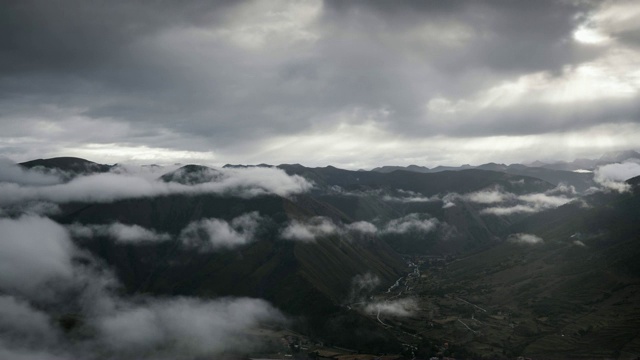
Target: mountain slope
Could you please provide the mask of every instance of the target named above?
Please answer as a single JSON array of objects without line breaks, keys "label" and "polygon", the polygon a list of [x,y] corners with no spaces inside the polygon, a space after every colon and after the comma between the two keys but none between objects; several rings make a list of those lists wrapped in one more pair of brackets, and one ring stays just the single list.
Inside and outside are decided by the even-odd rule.
[{"label": "mountain slope", "polygon": [[[494,314],[508,312],[515,331],[498,331],[479,324],[477,329],[487,333],[490,338],[484,340],[499,343],[513,355],[524,354],[536,358],[631,358],[640,352],[640,337],[635,329],[640,328],[640,312],[636,305],[640,297],[640,236],[640,177],[629,180],[633,187],[631,192],[622,194],[608,193],[595,194],[585,199],[588,206],[576,202],[526,218],[511,228],[511,233],[535,235],[538,239],[516,235],[508,238],[500,245],[457,261],[447,268],[446,282],[467,290],[461,296]],[[486,322],[499,324],[494,318],[486,318]]]}]

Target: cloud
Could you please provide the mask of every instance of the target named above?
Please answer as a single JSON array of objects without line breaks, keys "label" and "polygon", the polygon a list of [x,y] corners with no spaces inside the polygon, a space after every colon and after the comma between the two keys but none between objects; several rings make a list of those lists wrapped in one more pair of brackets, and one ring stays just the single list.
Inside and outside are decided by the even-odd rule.
[{"label": "cloud", "polygon": [[49,315],[41,311],[34,309],[30,304],[23,300],[18,299],[10,295],[0,295],[0,330],[1,338],[10,338],[14,341],[29,342],[39,342],[52,343],[59,337],[58,330],[52,326],[52,320]]},{"label": "cloud", "polygon": [[494,207],[488,208],[481,210],[481,214],[490,214],[502,216],[506,216],[514,214],[523,213],[533,213],[541,211],[541,209],[532,206],[526,205],[513,205],[515,206],[499,207]]},{"label": "cloud", "polygon": [[179,194],[187,195],[209,193],[237,196],[248,198],[268,194],[275,194],[281,196],[287,196],[304,192],[313,186],[305,179],[296,175],[290,176],[280,169],[272,168],[247,168],[245,169],[221,169],[222,175],[217,181],[193,185],[185,185],[177,183],[168,183],[150,180],[129,174],[120,174],[108,173],[85,176],[76,178],[67,183],[43,186],[23,186],[11,183],[0,183],[0,205],[8,205],[28,201],[45,201],[57,203],[76,202],[110,202],[124,199]]},{"label": "cloud", "polygon": [[[481,210],[480,214],[490,214],[502,216],[523,213],[534,213],[561,206],[573,200],[576,195],[575,189],[564,184],[560,184],[555,188],[543,193],[531,193],[522,195],[518,195],[498,189],[489,191],[483,191],[462,196],[462,198],[476,203],[497,205],[504,204],[499,206],[492,206]],[[554,195],[557,194],[566,194],[571,197],[563,195]]]},{"label": "cloud", "polygon": [[[289,240],[296,240],[306,242],[313,242],[318,238],[338,233],[342,230],[330,219],[325,217],[313,217],[305,221],[292,220],[281,232],[281,238]],[[354,229],[358,227],[357,225]]]},{"label": "cloud", "polygon": [[68,232],[61,226],[46,218],[31,216],[24,216],[17,219],[0,219],[0,288],[9,291],[36,297],[47,296],[47,283],[58,281],[70,281],[73,276],[72,258],[75,249],[69,238]]},{"label": "cloud", "polygon": [[359,222],[355,222],[345,225],[345,228],[350,231],[365,234],[374,234],[378,231],[377,227],[373,224],[369,222],[365,221],[357,221]]},{"label": "cloud", "polygon": [[341,223],[336,223],[329,218],[321,216],[317,216],[302,220],[291,220],[281,232],[280,235],[283,239],[296,241],[311,242],[323,237],[336,234],[341,236],[346,239],[359,236],[372,235],[378,232],[376,225],[366,221],[359,221],[347,224]]},{"label": "cloud", "polygon": [[230,222],[223,220],[214,218],[210,219],[204,219],[192,222],[183,229],[179,236],[181,242],[188,247],[196,248],[202,251],[209,251],[224,248],[232,248],[244,245],[254,240],[254,236],[262,219],[258,212],[251,212],[235,218]]},{"label": "cloud", "polygon": [[620,163],[610,164],[598,167],[594,173],[594,181],[606,188],[620,192],[628,191],[630,187],[625,181],[633,177],[640,175],[640,159],[634,159],[636,160],[627,161]]},{"label": "cloud", "polygon": [[[93,359],[186,359],[215,356],[223,352],[255,349],[261,345],[261,340],[246,332],[263,324],[284,323],[285,317],[265,300],[245,298],[204,299],[180,297],[158,298],[139,296],[135,299],[120,296],[114,290],[117,284],[108,271],[88,254],[75,248],[65,228],[49,219],[32,216],[25,216],[15,219],[0,219],[0,328],[0,358],[14,359],[53,360],[74,358]],[[71,335],[65,334],[58,319],[70,314],[79,319]],[[232,226],[251,228],[256,217],[253,213],[233,219]]]},{"label": "cloud", "polygon": [[138,225],[128,225],[117,222],[106,225],[100,225],[94,224],[84,225],[76,223],[72,224],[67,227],[73,236],[78,237],[90,238],[96,236],[104,236],[112,238],[118,242],[125,243],[153,242],[158,241],[165,241],[170,239],[169,235],[165,233],[158,233],[153,230],[147,229]]},{"label": "cloud", "polygon": [[435,218],[424,218],[419,214],[413,213],[403,217],[389,221],[382,230],[383,233],[392,234],[401,234],[414,231],[417,232],[427,233],[435,230],[439,224],[439,221]]},{"label": "cloud", "polygon": [[365,310],[370,313],[377,313],[386,315],[390,316],[403,317],[411,316],[418,308],[417,302],[413,299],[405,298],[391,301],[384,301],[372,303],[366,305]]},{"label": "cloud", "polygon": [[102,317],[96,321],[100,340],[118,353],[129,354],[147,354],[157,352],[166,356],[172,354],[181,358],[186,358],[216,354],[226,351],[256,346],[246,339],[245,331],[264,322],[281,322],[285,319],[282,314],[263,300],[243,298],[233,299],[203,300],[190,298],[175,298],[163,300],[153,300],[143,305],[130,305],[111,314]]},{"label": "cloud", "polygon": [[487,204],[500,203],[512,199],[514,195],[510,193],[505,192],[500,189],[495,189],[493,190],[485,190],[467,194],[463,198],[468,201],[474,203]]},{"label": "cloud", "polygon": [[0,358],[4,359],[23,360],[66,360],[74,357],[67,354],[59,354],[63,351],[56,351],[53,353],[45,349],[35,349],[32,347],[18,347],[12,343],[6,343],[0,338]]},{"label": "cloud", "polygon": [[554,189],[549,190],[544,193],[550,195],[560,194],[564,194],[572,196],[576,196],[578,193],[575,188],[574,186],[563,183],[559,183]]},{"label": "cloud", "polygon": [[381,198],[386,201],[409,203],[432,202],[436,202],[442,200],[436,195],[430,197],[426,197],[419,193],[407,190],[398,189],[397,191],[399,196],[385,195]]},{"label": "cloud", "polygon": [[63,181],[58,175],[48,174],[24,168],[16,164],[12,161],[6,158],[0,157],[0,183],[6,182],[7,183],[13,183],[23,185],[30,185],[35,186],[59,184]]},{"label": "cloud", "polygon": [[512,234],[508,236],[507,241],[520,244],[526,244],[531,245],[541,243],[543,242],[543,239],[535,235],[523,233],[519,233],[515,234]]},{"label": "cloud", "polygon": [[573,199],[562,196],[552,196],[542,193],[538,193],[536,194],[530,194],[518,196],[518,200],[522,201],[533,206],[537,208],[541,208],[545,209],[558,207],[567,203]]}]

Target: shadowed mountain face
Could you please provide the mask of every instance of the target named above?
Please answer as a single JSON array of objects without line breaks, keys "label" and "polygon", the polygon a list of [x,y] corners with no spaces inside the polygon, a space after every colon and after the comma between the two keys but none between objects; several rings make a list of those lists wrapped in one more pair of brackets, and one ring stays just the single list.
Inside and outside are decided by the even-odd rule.
[{"label": "shadowed mountain face", "polygon": [[494,313],[510,313],[516,332],[492,332],[493,342],[504,342],[505,348],[537,358],[561,359],[570,354],[570,358],[631,358],[640,351],[640,338],[634,329],[640,328],[640,314],[637,307],[637,300],[640,296],[640,224],[640,176],[626,182],[633,187],[626,193],[599,193],[584,198],[582,203],[573,203],[529,217],[513,225],[510,229],[512,235],[504,238],[504,242],[487,250],[459,260],[448,268],[443,280],[465,290],[466,299]]},{"label": "shadowed mountain face", "polygon": [[[301,175],[313,181],[321,188],[332,186],[338,186],[350,190],[365,190],[369,189],[394,190],[398,189],[420,193],[421,195],[428,196],[453,192],[460,193],[466,193],[492,186],[501,186],[508,190],[521,191],[542,191],[550,188],[550,184],[538,179],[499,173],[493,171],[473,170],[464,170],[460,172],[448,171],[429,174],[406,171],[396,171],[389,173],[380,173],[372,171],[348,171],[329,166],[324,168],[307,168],[300,165],[279,165],[289,174]],[[521,180],[525,181],[522,187],[515,184]]]},{"label": "shadowed mountain face", "polygon": [[527,165],[519,164],[513,164],[509,165],[493,163],[482,164],[478,166],[464,165],[457,167],[438,166],[431,169],[426,167],[412,165],[404,167],[400,166],[386,166],[374,168],[372,172],[389,173],[397,171],[407,171],[421,173],[436,173],[446,171],[459,171],[472,169],[487,170],[522,176],[528,176],[540,179],[557,186],[561,184],[572,186],[580,193],[597,186],[592,173],[597,167],[617,163],[628,161],[640,161],[640,153],[633,150],[627,151],[606,153],[597,159],[578,159],[571,162],[560,162],[546,163],[538,161]]},{"label": "shadowed mountain face", "polygon": [[[552,185],[538,179],[480,170],[426,174],[399,172],[388,174],[348,171],[331,167],[314,169],[295,165],[281,165],[281,169],[291,176],[301,176],[315,185],[309,192],[291,196],[268,194],[249,197],[208,193],[164,194],[111,201],[61,203],[54,220],[69,227],[77,244],[105,261],[114,271],[127,293],[160,296],[183,296],[206,297],[243,296],[263,298],[288,314],[304,320],[295,325],[300,329],[337,343],[364,348],[394,348],[384,330],[375,327],[365,336],[354,336],[336,330],[348,323],[366,329],[370,327],[369,320],[341,307],[353,300],[354,280],[365,275],[374,279],[378,289],[386,288],[409,270],[399,254],[412,252],[461,253],[485,248],[496,241],[496,231],[510,224],[509,220],[480,216],[481,207],[462,201],[456,206],[444,207],[443,197],[449,194],[463,194],[494,187],[517,195],[550,190]],[[159,177],[158,182],[189,187],[223,182],[235,172],[250,171],[253,167],[229,167],[219,170],[196,165],[188,165]],[[30,162],[24,167],[45,166],[53,171],[73,172],[75,177],[108,171],[111,167],[77,159],[64,158]],[[113,226],[149,231],[156,235],[156,241],[114,241]],[[216,235],[225,241],[242,240],[242,245],[209,245]],[[247,218],[253,221],[251,236],[245,236]],[[428,199],[406,202],[402,199],[407,196]],[[91,228],[93,236],[81,235]],[[266,171],[280,171],[262,165]]]},{"label": "shadowed mountain face", "polygon": [[[638,326],[625,299],[637,296],[640,222],[639,177],[627,181],[629,191],[620,193],[601,191],[580,197],[570,187],[553,185],[559,179],[574,174],[577,182],[585,175],[545,169],[488,164],[485,168],[425,173],[398,170],[389,173],[341,170],[333,167],[309,168],[299,165],[228,166],[219,170],[193,164],[148,180],[137,179],[135,175],[81,159],[60,158],[24,163],[23,167],[73,175],[67,183],[55,185],[55,189],[104,190],[107,195],[90,197],[68,190],[56,195],[48,185],[37,185],[23,208],[13,203],[9,217],[43,208],[40,202],[57,202],[48,217],[67,228],[76,246],[91,253],[113,270],[126,296],[217,298],[234,297],[263,298],[295,320],[292,326],[308,335],[346,346],[376,352],[399,351],[392,328],[364,311],[353,311],[354,305],[368,302],[410,271],[405,258],[458,259],[441,272],[434,272],[425,280],[418,277],[397,296],[416,296],[432,293],[465,296],[484,305],[491,304],[541,320],[535,326],[525,321],[510,341],[499,332],[481,341],[502,341],[504,352],[550,355],[555,344],[575,352],[582,345],[590,355],[600,343],[594,341],[622,331],[603,320],[614,316],[614,307],[630,314],[621,324],[624,329]],[[560,331],[578,331],[584,339],[560,342],[549,334]],[[404,324],[402,329],[421,334],[424,318],[415,325]],[[582,326],[580,315],[601,323],[597,329]],[[453,336],[434,327],[429,336]],[[548,181],[530,175],[559,176]],[[26,196],[30,187],[23,187],[16,196]],[[433,279],[439,284],[434,288],[424,285]],[[638,339],[628,338],[633,349]],[[126,182],[110,187],[111,182]]]}]

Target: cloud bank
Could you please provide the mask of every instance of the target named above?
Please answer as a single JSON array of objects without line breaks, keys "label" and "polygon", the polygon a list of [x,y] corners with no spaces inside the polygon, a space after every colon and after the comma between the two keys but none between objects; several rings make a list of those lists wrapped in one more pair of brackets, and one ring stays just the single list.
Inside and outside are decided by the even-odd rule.
[{"label": "cloud bank", "polygon": [[48,174],[37,171],[24,168],[16,164],[12,161],[6,158],[0,157],[0,183],[12,183],[35,186],[58,184],[62,182],[61,177],[52,174]]},{"label": "cloud bank", "polygon": [[383,301],[367,304],[364,311],[371,313],[378,313],[382,315],[392,316],[399,317],[407,317],[412,315],[418,308],[417,302],[413,299],[409,298],[402,299],[395,300],[389,301]]},{"label": "cloud bank", "polygon": [[598,167],[594,173],[594,181],[604,187],[615,191],[622,192],[628,191],[631,187],[625,181],[636,176],[640,176],[640,159],[634,159],[634,160],[621,163],[610,164]]},{"label": "cloud bank", "polygon": [[109,237],[120,243],[131,243],[150,242],[165,241],[170,239],[170,235],[165,233],[158,233],[154,230],[147,229],[138,225],[128,225],[117,222],[106,225],[100,225],[94,224],[84,225],[75,223],[67,227],[73,236],[83,238],[90,238],[96,236],[100,236]]},{"label": "cloud bank", "polygon": [[[224,352],[245,352],[261,344],[260,340],[248,335],[247,330],[269,323],[281,323],[286,320],[279,311],[263,300],[244,298],[201,299],[184,297],[165,298],[139,297],[133,299],[119,295],[114,290],[118,283],[99,262],[75,247],[66,228],[46,218],[31,216],[24,216],[16,219],[0,219],[0,358],[49,360],[68,359],[104,360],[109,359],[191,359],[201,357],[215,357]],[[61,319],[73,317],[70,333],[64,332]],[[245,218],[236,222],[246,224]]]},{"label": "cloud bank", "polygon": [[33,201],[43,201],[56,203],[79,202],[111,202],[124,199],[179,194],[191,195],[208,193],[243,197],[247,198],[269,194],[285,196],[307,192],[313,185],[298,175],[290,176],[280,169],[272,168],[247,168],[245,169],[220,169],[221,176],[210,182],[188,185],[177,183],[151,180],[130,174],[107,173],[78,177],[66,183],[40,186],[29,186],[18,183],[0,183],[0,205],[9,205]]},{"label": "cloud bank", "polygon": [[0,287],[13,293],[34,297],[45,296],[49,283],[59,281],[70,281],[73,277],[72,259],[76,250],[69,238],[67,230],[56,223],[46,218],[27,216],[16,219],[0,219]]},{"label": "cloud bank", "polygon": [[424,216],[416,213],[412,213],[400,218],[389,221],[382,230],[382,233],[389,234],[402,234],[410,232],[415,232],[428,233],[436,229],[440,222],[435,218],[424,218]]},{"label": "cloud bank", "polygon": [[187,247],[199,249],[201,251],[209,251],[224,248],[234,248],[248,243],[254,241],[254,237],[257,230],[262,219],[258,212],[251,212],[235,218],[229,222],[215,218],[198,220],[187,225],[181,232],[179,236],[180,241]]},{"label": "cloud bank", "polygon": [[543,239],[535,235],[531,234],[522,233],[518,233],[516,234],[512,234],[508,236],[507,241],[519,244],[525,244],[529,245],[538,244],[543,242]]}]

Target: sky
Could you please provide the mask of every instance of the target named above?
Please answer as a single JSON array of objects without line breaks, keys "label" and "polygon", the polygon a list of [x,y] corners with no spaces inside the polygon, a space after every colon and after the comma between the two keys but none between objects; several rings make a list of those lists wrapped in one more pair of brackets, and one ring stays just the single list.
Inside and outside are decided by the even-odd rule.
[{"label": "sky", "polygon": [[201,1],[57,0],[47,1],[5,0],[0,11],[0,156],[16,161],[62,156],[76,156],[103,163],[197,163],[216,166],[228,163],[299,163],[309,166],[335,166],[352,169],[415,164],[423,166],[477,164],[493,161],[508,163],[584,157],[595,158],[608,151],[638,148],[640,131],[640,1],[525,0],[449,1],[313,0]]}]

